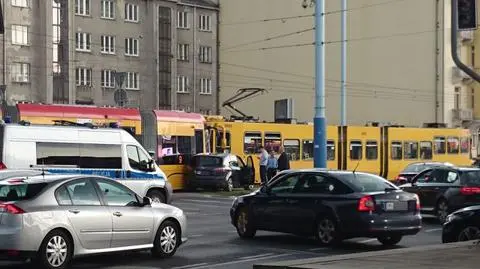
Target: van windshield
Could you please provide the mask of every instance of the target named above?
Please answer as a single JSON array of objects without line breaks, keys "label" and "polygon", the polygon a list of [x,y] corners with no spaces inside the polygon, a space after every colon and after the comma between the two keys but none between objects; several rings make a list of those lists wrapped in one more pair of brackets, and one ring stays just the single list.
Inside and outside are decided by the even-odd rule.
[{"label": "van windshield", "polygon": [[46,183],[35,183],[33,184],[24,184],[4,185],[0,185],[0,201],[5,202],[12,202],[32,199],[40,193],[48,184]]}]

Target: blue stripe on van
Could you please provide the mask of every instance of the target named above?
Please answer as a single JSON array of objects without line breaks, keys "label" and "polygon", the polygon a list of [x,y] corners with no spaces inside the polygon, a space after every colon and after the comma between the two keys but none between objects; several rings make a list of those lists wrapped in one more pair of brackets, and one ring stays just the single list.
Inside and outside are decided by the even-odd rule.
[{"label": "blue stripe on van", "polygon": [[118,169],[83,169],[77,168],[79,169],[73,168],[48,168],[44,170],[49,173],[58,174],[73,174],[92,175],[96,175],[108,177],[115,179],[155,179],[164,180],[163,176],[159,174],[153,173],[140,172],[130,171],[128,178],[127,175],[127,171]]}]

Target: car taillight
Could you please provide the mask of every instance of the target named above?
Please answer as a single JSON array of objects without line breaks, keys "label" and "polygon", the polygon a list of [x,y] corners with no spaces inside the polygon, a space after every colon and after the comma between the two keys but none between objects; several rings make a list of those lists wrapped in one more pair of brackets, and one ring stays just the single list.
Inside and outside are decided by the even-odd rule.
[{"label": "car taillight", "polygon": [[214,171],[216,174],[223,174],[227,172],[227,169],[225,168],[215,168]]},{"label": "car taillight", "polygon": [[0,162],[0,170],[2,170],[7,169],[6,165],[2,162]]},{"label": "car taillight", "polygon": [[365,196],[361,198],[358,205],[358,211],[363,212],[370,212],[375,210],[375,204],[372,197],[370,196]]},{"label": "car taillight", "polygon": [[25,213],[25,211],[19,207],[13,204],[1,204],[0,202],[0,209],[3,209],[3,213],[4,212],[12,214],[21,214]]},{"label": "car taillight", "polygon": [[415,194],[416,206],[416,211],[420,211],[421,207],[419,196]]},{"label": "car taillight", "polygon": [[480,187],[462,187],[460,190],[461,194],[464,195],[469,195],[480,194]]}]

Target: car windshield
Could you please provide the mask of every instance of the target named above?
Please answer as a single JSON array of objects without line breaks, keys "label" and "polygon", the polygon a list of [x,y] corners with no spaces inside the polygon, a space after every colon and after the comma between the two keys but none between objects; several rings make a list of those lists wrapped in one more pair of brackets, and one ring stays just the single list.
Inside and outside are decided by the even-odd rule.
[{"label": "car windshield", "polygon": [[430,166],[431,165],[421,164],[413,164],[409,165],[401,172],[406,173],[418,173],[424,170],[429,168]]},{"label": "car windshield", "polygon": [[47,185],[47,183],[35,183],[33,184],[24,184],[4,185],[0,185],[0,201],[5,202],[11,202],[31,199],[40,193]]},{"label": "car windshield", "polygon": [[354,173],[348,174],[342,174],[338,176],[340,178],[354,189],[355,192],[373,192],[384,191],[387,189],[398,189],[397,187],[381,177],[373,175],[368,174]]},{"label": "car windshield", "polygon": [[461,180],[462,184],[464,184],[468,186],[480,186],[480,170],[476,171],[464,171],[461,176]]},{"label": "car windshield", "polygon": [[223,160],[221,157],[207,156],[198,156],[195,158],[195,162],[196,166],[213,167],[215,167],[222,166]]}]

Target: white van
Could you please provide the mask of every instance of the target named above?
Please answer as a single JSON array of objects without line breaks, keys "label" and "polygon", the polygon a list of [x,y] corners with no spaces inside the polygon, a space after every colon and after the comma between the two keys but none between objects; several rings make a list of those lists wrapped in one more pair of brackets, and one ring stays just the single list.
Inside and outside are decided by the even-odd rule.
[{"label": "white van", "polygon": [[2,123],[0,125],[0,169],[32,169],[41,170],[51,173],[63,173],[101,175],[115,179],[127,186],[141,196],[148,196],[155,202],[171,203],[172,188],[165,175],[155,163],[155,162],[137,140],[124,130],[119,128],[100,128],[89,126],[39,125],[30,125],[27,121],[19,124]]}]

